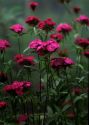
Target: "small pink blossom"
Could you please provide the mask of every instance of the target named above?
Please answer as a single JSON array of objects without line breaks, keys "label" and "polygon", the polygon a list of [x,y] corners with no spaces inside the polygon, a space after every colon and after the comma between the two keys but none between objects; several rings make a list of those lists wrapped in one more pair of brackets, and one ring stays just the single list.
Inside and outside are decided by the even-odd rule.
[{"label": "small pink blossom", "polygon": [[59,43],[62,39],[63,40],[64,37],[63,36],[61,33],[53,33],[55,34],[51,34],[50,37],[52,39],[54,39],[58,41]]},{"label": "small pink blossom", "polygon": [[83,25],[83,24],[89,26],[89,17],[88,17],[84,15],[80,15],[80,17],[76,18],[75,21]]},{"label": "small pink blossom", "polygon": [[0,39],[0,50],[1,52],[5,50],[6,48],[10,47],[10,43],[6,40]]},{"label": "small pink blossom", "polygon": [[17,120],[18,123],[26,122],[28,118],[28,116],[24,114],[23,114],[19,115],[19,116]]},{"label": "small pink blossom", "polygon": [[39,4],[38,2],[30,2],[28,6],[30,7],[32,11],[35,11],[36,7],[40,5]]},{"label": "small pink blossom", "polygon": [[66,33],[67,33],[71,32],[73,28],[72,27],[70,24],[64,23],[63,25],[62,23],[58,25],[56,29],[57,32],[61,32],[65,34]]},{"label": "small pink blossom", "polygon": [[10,29],[11,30],[14,32],[19,34],[23,32],[25,29],[23,26],[24,25],[19,24],[15,24],[11,26]]},{"label": "small pink blossom", "polygon": [[7,102],[3,101],[0,101],[0,109],[3,108],[5,108],[7,106]]}]

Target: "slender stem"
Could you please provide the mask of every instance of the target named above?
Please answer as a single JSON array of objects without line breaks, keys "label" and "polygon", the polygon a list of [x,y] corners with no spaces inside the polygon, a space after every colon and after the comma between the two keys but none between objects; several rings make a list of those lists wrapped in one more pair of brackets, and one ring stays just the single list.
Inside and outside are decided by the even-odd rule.
[{"label": "slender stem", "polygon": [[21,45],[20,44],[21,40],[21,36],[19,34],[18,39],[18,51],[21,55]]},{"label": "slender stem", "polygon": [[31,100],[32,109],[33,119],[33,125],[35,125],[35,120],[34,117],[35,119],[34,114],[34,105],[32,99]]}]

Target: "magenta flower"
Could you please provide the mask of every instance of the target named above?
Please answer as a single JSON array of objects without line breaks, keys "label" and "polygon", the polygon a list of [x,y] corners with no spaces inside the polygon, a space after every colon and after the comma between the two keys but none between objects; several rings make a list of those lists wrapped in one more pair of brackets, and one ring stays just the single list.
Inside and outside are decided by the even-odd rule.
[{"label": "magenta flower", "polygon": [[37,39],[33,40],[33,41],[29,43],[29,48],[37,50],[38,47],[42,45],[42,41],[40,39]]},{"label": "magenta flower", "polygon": [[42,21],[39,22],[38,27],[39,29],[44,30],[47,32],[53,30],[55,25],[56,25],[55,21],[54,23],[51,18],[47,18],[46,20]]},{"label": "magenta flower", "polygon": [[17,122],[21,124],[22,122],[26,122],[28,118],[29,117],[25,114],[20,114],[17,120]]},{"label": "magenta flower", "polygon": [[23,32],[25,29],[21,24],[15,24],[11,26],[10,29],[11,30],[14,32],[19,34]]},{"label": "magenta flower", "polygon": [[89,46],[89,40],[85,38],[82,38],[78,37],[77,39],[76,37],[75,44],[76,44],[85,49],[86,48]]},{"label": "magenta flower", "polygon": [[29,6],[33,12],[34,10],[35,12],[36,7],[40,5],[39,4],[38,2],[31,2],[30,1]]},{"label": "magenta flower", "polygon": [[89,50],[88,50],[84,52],[85,57],[89,58]]},{"label": "magenta flower", "polygon": [[61,33],[53,33],[55,34],[51,34],[50,37],[52,39],[54,39],[59,42],[62,40],[63,40],[64,37],[63,36]]},{"label": "magenta flower", "polygon": [[17,54],[14,58],[17,63],[21,65],[34,65],[35,64],[34,59],[36,57],[32,56],[26,56],[22,54]]},{"label": "magenta flower", "polygon": [[71,59],[67,57],[58,57],[60,58],[55,58],[51,60],[51,64],[52,68],[57,69],[68,67],[74,64],[74,61]]},{"label": "magenta flower", "polygon": [[86,15],[81,15],[81,16],[75,19],[75,21],[83,25],[85,25],[89,26],[89,17],[85,16]]},{"label": "magenta flower", "polygon": [[56,29],[57,32],[62,32],[64,34],[71,32],[73,28],[72,27],[70,24],[64,23],[63,25],[62,23],[58,25]]},{"label": "magenta flower", "polygon": [[3,101],[0,101],[0,109],[4,109],[7,105],[7,102]]},{"label": "magenta flower", "polygon": [[3,52],[6,48],[10,47],[10,43],[6,40],[0,39],[0,51]]},{"label": "magenta flower", "polygon": [[29,25],[34,27],[35,26],[40,22],[40,19],[38,17],[34,16],[30,16],[26,18],[25,22]]}]

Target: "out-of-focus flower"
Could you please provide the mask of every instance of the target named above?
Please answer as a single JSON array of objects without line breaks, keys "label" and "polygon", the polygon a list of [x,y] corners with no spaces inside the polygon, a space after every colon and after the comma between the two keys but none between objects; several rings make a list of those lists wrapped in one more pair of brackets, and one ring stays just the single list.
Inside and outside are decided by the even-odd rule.
[{"label": "out-of-focus flower", "polygon": [[38,27],[38,28],[46,31],[47,32],[48,32],[54,29],[54,27],[56,24],[57,23],[53,22],[51,18],[47,18],[46,20],[42,21],[39,22]]},{"label": "out-of-focus flower", "polygon": [[75,14],[80,14],[78,13],[82,10],[81,9],[79,6],[75,6],[74,8],[73,6],[73,10]]},{"label": "out-of-focus flower", "polygon": [[8,79],[7,74],[3,73],[5,72],[0,71],[0,82],[6,82]]},{"label": "out-of-focus flower", "polygon": [[35,26],[40,22],[40,19],[38,17],[34,16],[28,16],[25,21],[27,24],[34,27]]},{"label": "out-of-focus flower", "polygon": [[18,124],[19,123],[22,123],[27,121],[28,117],[26,114],[20,114],[17,119]]},{"label": "out-of-focus flower", "polygon": [[7,104],[8,103],[4,101],[0,101],[0,109],[2,109],[6,108]]},{"label": "out-of-focus flower", "polygon": [[50,37],[52,39],[54,39],[59,42],[62,40],[63,40],[64,37],[63,36],[61,33],[53,33],[55,34],[51,34]]},{"label": "out-of-focus flower", "polygon": [[36,11],[34,10],[38,7],[36,6],[39,6],[39,3],[37,2],[32,2],[28,3],[28,5],[31,9],[32,11]]},{"label": "out-of-focus flower", "polygon": [[85,57],[89,58],[89,50],[88,50],[84,52]]},{"label": "out-of-focus flower", "polygon": [[19,24],[15,24],[11,26],[10,29],[11,30],[16,33],[20,34],[26,29],[22,26],[24,25]]},{"label": "out-of-focus flower", "polygon": [[66,23],[62,24],[62,23],[58,25],[56,29],[57,32],[63,32],[61,33],[66,34],[72,31],[72,29],[73,29],[71,25]]},{"label": "out-of-focus flower", "polygon": [[51,60],[51,67],[55,69],[58,69],[68,67],[74,64],[74,61],[71,59],[67,57],[58,57],[60,58],[55,58]]},{"label": "out-of-focus flower", "polygon": [[31,82],[25,81],[19,81],[21,82],[17,81],[14,81],[12,84],[4,86],[3,91],[11,95],[15,95],[13,96],[17,95],[22,96],[26,90],[28,90],[31,86]]},{"label": "out-of-focus flower", "polygon": [[51,52],[51,53],[55,51],[59,48],[60,48],[59,42],[58,44],[55,40],[51,39],[45,42],[40,41],[42,40],[36,40],[32,41],[29,45],[29,48],[35,49],[38,53],[40,55],[44,55],[50,52]]},{"label": "out-of-focus flower", "polygon": [[9,46],[10,48],[10,43],[6,40],[0,39],[0,50],[1,52],[5,51]]},{"label": "out-of-focus flower", "polygon": [[83,90],[79,87],[74,87],[72,90],[73,93],[77,95],[79,95],[82,91]]},{"label": "out-of-focus flower", "polygon": [[80,46],[81,47],[85,49],[86,48],[89,46],[89,40],[85,38],[83,38],[77,37],[75,41],[75,44]]},{"label": "out-of-focus flower", "polygon": [[89,17],[88,17],[84,15],[80,15],[80,17],[76,18],[75,21],[83,25],[85,25],[89,26]]},{"label": "out-of-focus flower", "polygon": [[75,113],[73,112],[68,112],[67,115],[68,118],[73,119],[75,118]]},{"label": "out-of-focus flower", "polygon": [[36,57],[32,56],[26,56],[22,54],[17,54],[14,58],[17,63],[21,65],[34,65],[35,64],[34,59]]}]

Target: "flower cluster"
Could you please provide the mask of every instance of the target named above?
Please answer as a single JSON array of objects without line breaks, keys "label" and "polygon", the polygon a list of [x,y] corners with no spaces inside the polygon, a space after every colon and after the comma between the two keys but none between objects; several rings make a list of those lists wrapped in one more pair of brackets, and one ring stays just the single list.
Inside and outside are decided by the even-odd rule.
[{"label": "flower cluster", "polygon": [[0,39],[0,50],[1,52],[5,51],[9,46],[10,48],[10,43],[6,40]]}]

